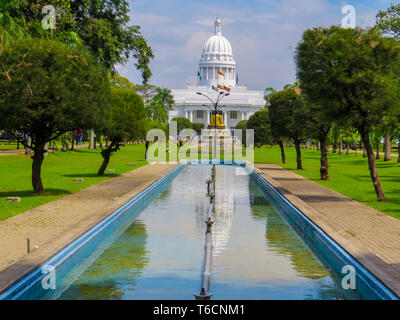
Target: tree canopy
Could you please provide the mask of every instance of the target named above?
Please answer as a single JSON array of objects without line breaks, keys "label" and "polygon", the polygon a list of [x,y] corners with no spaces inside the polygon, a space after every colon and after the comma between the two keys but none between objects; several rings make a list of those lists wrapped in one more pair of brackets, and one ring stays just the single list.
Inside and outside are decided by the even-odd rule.
[{"label": "tree canopy", "polygon": [[377,24],[380,29],[386,34],[390,35],[400,40],[400,4],[394,4],[396,5],[391,5],[388,9],[384,11],[380,11],[377,15]]},{"label": "tree canopy", "polygon": [[32,141],[32,148],[34,152],[33,161],[32,183],[35,192],[39,193],[44,191],[40,176],[40,170],[46,143],[69,131],[79,128],[95,128],[101,124],[108,101],[109,85],[106,72],[86,50],[71,47],[54,40],[24,38],[26,39],[14,41],[12,45],[6,45],[0,56],[0,64],[3,69],[0,79],[0,128],[12,131],[17,131],[29,136]]},{"label": "tree canopy", "polygon": [[[247,122],[247,129],[254,129],[254,142],[255,146],[260,147],[268,144],[272,144],[274,139],[272,135],[269,117],[269,113],[267,109],[263,109],[254,113]],[[245,132],[241,133],[245,136]]]},{"label": "tree canopy", "polygon": [[[116,72],[115,67],[119,64],[125,64],[132,56],[136,61],[136,66],[142,73],[143,81],[147,82],[152,75],[149,66],[150,61],[154,58],[154,54],[141,34],[140,26],[130,25],[129,2],[125,0],[26,0],[12,0],[12,5],[3,5],[3,16],[9,17],[23,29],[26,33],[35,37],[53,37],[63,42],[76,45],[84,44],[97,58],[100,63],[110,72]],[[41,24],[43,19],[42,8],[47,5],[51,5],[55,7],[57,15],[56,29],[50,31],[43,29]]]},{"label": "tree canopy", "polygon": [[288,88],[271,94],[269,98],[269,116],[272,136],[277,140],[281,140],[285,138],[289,138],[293,140],[296,146],[297,158],[297,168],[302,169],[300,144],[307,138],[307,129],[308,113],[304,99],[301,95],[297,87],[290,87]]},{"label": "tree canopy", "polygon": [[130,88],[126,86],[117,86],[113,85],[111,92],[111,101],[110,105],[104,126],[98,131],[109,139],[110,143],[107,147],[102,149],[103,162],[98,172],[99,175],[102,175],[107,167],[110,159],[111,153],[118,151],[123,143],[127,140],[142,138],[144,135],[144,130],[143,119],[145,119],[145,110],[142,98]]},{"label": "tree canopy", "polygon": [[357,128],[361,136],[368,155],[370,173],[379,200],[385,199],[378,175],[375,166],[375,162],[369,139],[370,126],[379,124],[384,114],[390,110],[398,109],[399,103],[398,79],[400,45],[396,40],[383,37],[377,28],[366,30],[358,29],[345,29],[334,26],[330,28],[316,28],[305,31],[296,51],[297,73],[303,91],[311,102],[316,106],[320,106],[320,111],[330,120],[349,124],[353,127]]}]

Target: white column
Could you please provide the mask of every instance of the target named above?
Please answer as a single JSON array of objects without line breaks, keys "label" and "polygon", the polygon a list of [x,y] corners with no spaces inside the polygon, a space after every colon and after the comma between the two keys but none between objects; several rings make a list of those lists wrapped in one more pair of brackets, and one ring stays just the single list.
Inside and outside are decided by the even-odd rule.
[{"label": "white column", "polygon": [[193,112],[195,111],[191,110],[189,114],[189,118],[190,122],[193,122]]},{"label": "white column", "polygon": [[207,126],[210,124],[211,120],[211,116],[209,111],[206,111],[207,121]]},{"label": "white column", "polygon": [[227,111],[223,111],[223,122],[226,126],[227,129],[228,127],[228,116],[227,118],[228,113]]}]

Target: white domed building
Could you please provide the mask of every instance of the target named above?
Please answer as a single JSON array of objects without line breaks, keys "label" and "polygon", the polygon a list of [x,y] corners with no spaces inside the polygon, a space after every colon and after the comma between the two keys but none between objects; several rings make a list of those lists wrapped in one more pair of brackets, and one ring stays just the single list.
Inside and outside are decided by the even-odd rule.
[{"label": "white domed building", "polygon": [[221,109],[220,113],[223,117],[223,122],[228,130],[233,129],[240,120],[248,120],[251,115],[265,106],[264,91],[250,90],[245,86],[238,85],[237,80],[236,62],[235,61],[231,44],[222,34],[222,25],[219,18],[215,21],[215,34],[208,39],[204,47],[199,64],[198,81],[197,85],[193,86],[189,86],[185,89],[173,89],[172,94],[174,97],[175,103],[173,110],[169,111],[169,120],[176,117],[185,117],[193,123],[204,123],[206,128],[211,123],[212,107],[210,101],[203,96],[197,94],[197,92],[205,94],[210,97],[215,101],[218,93],[211,87],[224,86],[230,88],[230,95],[223,98],[220,103]]}]

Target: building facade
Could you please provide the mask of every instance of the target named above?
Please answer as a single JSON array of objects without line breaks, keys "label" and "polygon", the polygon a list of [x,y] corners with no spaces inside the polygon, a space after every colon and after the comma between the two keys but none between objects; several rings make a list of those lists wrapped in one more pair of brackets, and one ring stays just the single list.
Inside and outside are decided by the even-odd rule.
[{"label": "building facade", "polygon": [[237,79],[236,63],[234,59],[232,47],[230,43],[222,34],[222,25],[220,19],[215,20],[215,34],[208,39],[204,47],[199,64],[198,83],[194,86],[188,86],[184,89],[173,89],[172,94],[174,97],[175,103],[173,110],[169,111],[169,120],[176,117],[185,117],[193,123],[204,123],[206,128],[211,123],[212,107],[210,101],[203,96],[196,94],[200,92],[207,95],[215,101],[218,93],[211,87],[220,85],[225,86],[230,88],[230,95],[222,99],[220,105],[222,107],[220,113],[223,117],[223,122],[228,130],[233,129],[240,120],[248,120],[251,115],[265,106],[264,91],[250,90],[245,86],[241,86],[237,84]]}]

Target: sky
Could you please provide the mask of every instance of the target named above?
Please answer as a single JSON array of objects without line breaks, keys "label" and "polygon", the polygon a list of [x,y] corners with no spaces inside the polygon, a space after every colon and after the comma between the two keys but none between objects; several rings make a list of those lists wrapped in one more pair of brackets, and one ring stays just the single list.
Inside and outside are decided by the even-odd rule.
[{"label": "sky", "polygon": [[[342,7],[347,4],[355,6],[357,26],[364,27],[374,26],[376,13],[387,8],[393,3],[400,2],[395,0],[355,0],[349,1],[329,0],[185,0],[130,0],[131,16],[132,24],[140,26],[143,35],[155,53],[155,58],[150,65],[153,75],[149,83],[171,89],[184,88],[188,84],[196,84],[196,76],[203,47],[208,38],[214,34],[214,22],[217,16],[222,20],[222,33],[231,43],[238,73],[240,85],[247,85],[250,89],[263,90],[269,86],[279,90],[286,84],[295,82],[296,78],[294,55],[295,48],[306,29],[319,26],[340,25],[343,17]],[[118,66],[119,73],[137,84],[142,81],[140,75],[137,71],[133,60],[124,66]]]}]

